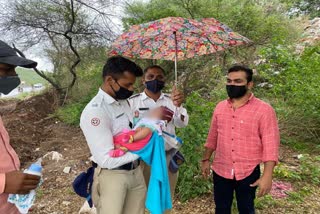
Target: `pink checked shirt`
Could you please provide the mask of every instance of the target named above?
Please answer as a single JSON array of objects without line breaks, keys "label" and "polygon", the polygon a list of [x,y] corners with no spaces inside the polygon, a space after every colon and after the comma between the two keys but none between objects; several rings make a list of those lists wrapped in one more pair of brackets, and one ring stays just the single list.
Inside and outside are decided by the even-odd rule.
[{"label": "pink checked shirt", "polygon": [[223,101],[218,104],[213,114],[211,125],[205,146],[214,150],[215,154],[212,165],[212,169],[219,175],[225,178],[230,179],[242,180],[243,179],[250,175],[255,167],[262,162],[271,161],[278,162],[278,152],[280,140],[277,119],[273,108],[268,104],[256,98],[252,94],[246,104],[234,110],[230,100]]},{"label": "pink checked shirt", "polygon": [[3,124],[1,117],[0,118],[0,214],[14,214],[19,213],[15,206],[15,205],[12,204],[7,202],[7,200],[8,194],[4,193],[5,183],[5,173],[10,171],[19,170],[20,164],[19,159],[17,155],[9,143],[9,136]]}]

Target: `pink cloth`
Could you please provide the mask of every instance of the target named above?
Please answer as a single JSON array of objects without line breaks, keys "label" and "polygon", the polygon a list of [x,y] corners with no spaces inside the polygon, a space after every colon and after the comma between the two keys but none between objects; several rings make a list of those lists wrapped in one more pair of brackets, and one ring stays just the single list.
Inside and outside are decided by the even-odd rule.
[{"label": "pink cloth", "polygon": [[291,183],[287,182],[279,181],[273,181],[272,184],[272,188],[270,192],[271,196],[274,198],[284,198],[288,197],[289,193],[293,191],[293,189]]},{"label": "pink cloth", "polygon": [[134,143],[127,143],[128,134],[129,135],[134,135],[135,131],[136,130],[130,130],[129,132],[125,133],[121,133],[113,137],[114,143],[114,145],[118,145],[122,146],[126,148],[130,151],[136,151],[142,149],[149,141],[152,135],[152,133],[151,133],[144,139],[137,141],[132,142]]},{"label": "pink cloth", "polygon": [[219,175],[225,178],[230,179],[236,178],[236,180],[240,180],[249,176],[255,167],[262,162],[271,161],[278,161],[278,153],[280,141],[278,125],[276,115],[272,107],[268,104],[256,98],[252,95],[246,104],[235,110],[234,111],[230,100],[223,101],[218,104],[213,114],[211,125],[205,146],[205,147],[213,149],[215,153],[212,169]]},{"label": "pink cloth", "polygon": [[12,171],[19,170],[20,166],[19,158],[18,157],[16,153],[9,143],[9,136],[3,124],[1,117],[0,118],[0,213],[17,214],[19,213],[15,206],[15,205],[12,204],[7,202],[8,194],[4,193],[5,183],[5,173],[8,172]]}]

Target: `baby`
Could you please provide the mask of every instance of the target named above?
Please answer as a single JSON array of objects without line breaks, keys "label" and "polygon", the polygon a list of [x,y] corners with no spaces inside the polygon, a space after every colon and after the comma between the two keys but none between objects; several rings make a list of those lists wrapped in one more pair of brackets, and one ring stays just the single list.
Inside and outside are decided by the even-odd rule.
[{"label": "baby", "polygon": [[[123,155],[128,151],[136,151],[142,149],[149,141],[154,131],[157,131],[161,136],[163,128],[166,124],[166,120],[162,120],[163,116],[164,107],[158,107],[149,111],[145,117],[137,121],[133,130],[123,130],[123,132],[113,137],[115,148],[108,153],[112,157],[119,157]],[[139,113],[135,111],[135,119],[138,119]]]}]

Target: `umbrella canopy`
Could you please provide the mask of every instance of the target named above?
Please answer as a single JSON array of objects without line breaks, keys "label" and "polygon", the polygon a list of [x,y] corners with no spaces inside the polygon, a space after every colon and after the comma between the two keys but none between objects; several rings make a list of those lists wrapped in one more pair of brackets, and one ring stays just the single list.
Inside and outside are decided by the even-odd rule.
[{"label": "umbrella canopy", "polygon": [[118,37],[112,45],[110,53],[112,55],[122,55],[130,58],[153,59],[159,59],[175,61],[175,78],[177,81],[177,61],[195,57],[206,54],[209,54],[224,50],[234,46],[250,43],[250,40],[231,30],[230,28],[213,18],[207,18],[199,20],[187,19],[179,17],[168,17],[139,25],[132,26],[129,30]]}]

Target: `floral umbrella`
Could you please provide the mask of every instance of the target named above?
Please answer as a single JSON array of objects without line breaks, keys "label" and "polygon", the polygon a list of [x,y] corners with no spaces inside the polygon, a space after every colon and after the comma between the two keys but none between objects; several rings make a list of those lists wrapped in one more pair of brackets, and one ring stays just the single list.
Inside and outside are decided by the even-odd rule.
[{"label": "floral umbrella", "polygon": [[195,57],[206,54],[214,53],[218,51],[222,51],[231,47],[249,43],[250,40],[231,30],[230,28],[213,18],[206,18],[199,20],[187,19],[179,17],[169,17],[138,25],[133,25],[129,30],[118,37],[112,45],[110,53],[112,55],[122,55],[130,58],[153,59],[162,59],[175,61],[175,79],[177,82],[177,61]]}]

